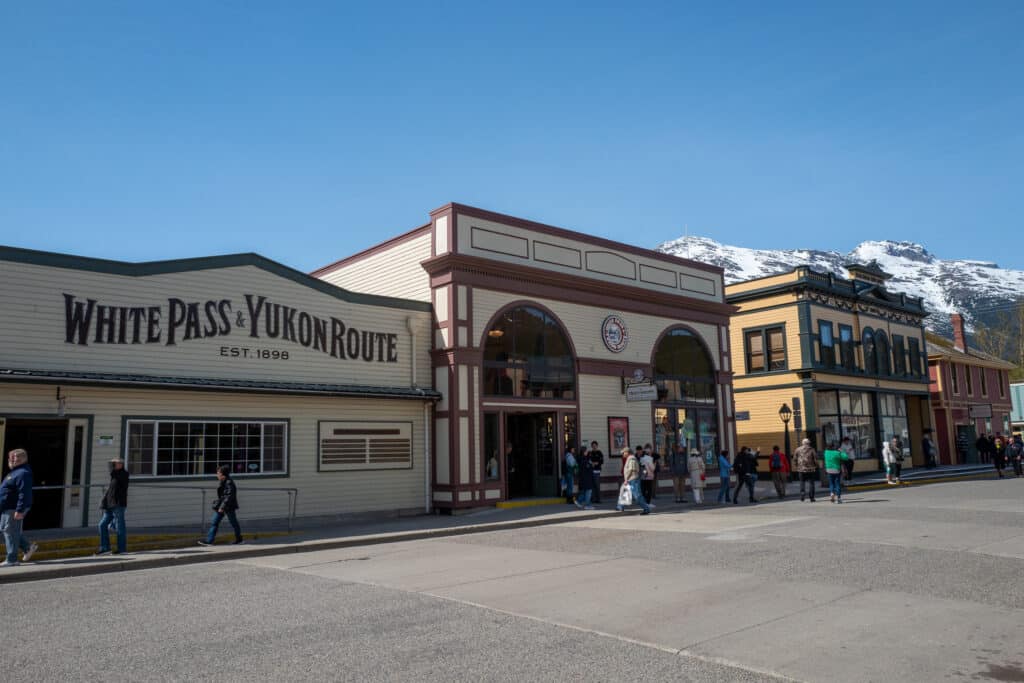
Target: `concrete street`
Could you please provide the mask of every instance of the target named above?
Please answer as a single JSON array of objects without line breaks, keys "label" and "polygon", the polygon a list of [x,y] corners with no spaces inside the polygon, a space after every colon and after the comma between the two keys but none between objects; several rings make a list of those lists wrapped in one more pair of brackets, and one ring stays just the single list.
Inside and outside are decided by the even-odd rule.
[{"label": "concrete street", "polygon": [[734,681],[759,680],[856,681],[1024,680],[1024,480],[951,482],[916,488],[848,494],[843,505],[830,504],[825,494],[814,505],[793,499],[749,505],[663,507],[650,516],[624,515],[554,525],[453,537],[3,585],[0,606],[10,639],[4,652],[6,681],[79,680],[115,676],[132,680],[425,680]]}]

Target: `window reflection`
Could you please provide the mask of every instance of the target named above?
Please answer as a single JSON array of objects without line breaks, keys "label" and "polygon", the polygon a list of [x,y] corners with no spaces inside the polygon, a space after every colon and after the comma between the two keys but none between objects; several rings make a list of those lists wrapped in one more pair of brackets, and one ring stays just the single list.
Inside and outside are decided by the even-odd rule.
[{"label": "window reflection", "polygon": [[504,312],[489,329],[484,351],[484,395],[528,398],[552,398],[573,399],[575,395],[575,362],[568,342],[558,323],[549,315],[539,309],[531,307],[521,307]]}]

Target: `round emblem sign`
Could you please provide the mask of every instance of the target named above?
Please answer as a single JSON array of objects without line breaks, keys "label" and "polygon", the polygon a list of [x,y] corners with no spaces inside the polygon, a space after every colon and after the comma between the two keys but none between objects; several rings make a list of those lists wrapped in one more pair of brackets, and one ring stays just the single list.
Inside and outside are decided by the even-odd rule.
[{"label": "round emblem sign", "polygon": [[615,315],[609,315],[604,320],[601,327],[601,331],[602,339],[606,347],[613,353],[618,353],[624,350],[628,344],[629,340],[628,331],[624,322],[621,318]]}]

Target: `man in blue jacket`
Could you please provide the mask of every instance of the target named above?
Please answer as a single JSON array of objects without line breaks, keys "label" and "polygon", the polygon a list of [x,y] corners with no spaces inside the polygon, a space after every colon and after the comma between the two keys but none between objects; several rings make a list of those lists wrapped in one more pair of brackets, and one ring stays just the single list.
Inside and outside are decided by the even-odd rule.
[{"label": "man in blue jacket", "polygon": [[31,469],[28,465],[28,453],[23,449],[16,449],[9,452],[8,459],[10,471],[0,486],[0,530],[3,534],[6,551],[6,560],[0,566],[8,567],[18,565],[18,549],[22,549],[24,561],[28,561],[38,548],[37,544],[29,542],[22,534],[23,521],[32,504],[33,477]]}]

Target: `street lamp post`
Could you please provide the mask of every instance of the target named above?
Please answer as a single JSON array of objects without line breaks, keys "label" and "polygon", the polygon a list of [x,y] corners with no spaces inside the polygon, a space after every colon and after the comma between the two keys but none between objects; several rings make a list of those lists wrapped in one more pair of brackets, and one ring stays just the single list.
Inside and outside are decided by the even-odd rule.
[{"label": "street lamp post", "polygon": [[[792,465],[792,456],[789,430],[788,428],[788,424],[792,416],[792,411],[786,403],[783,403],[778,412],[778,414],[784,425],[784,452]],[[791,466],[790,478],[792,481],[793,475]]]}]

